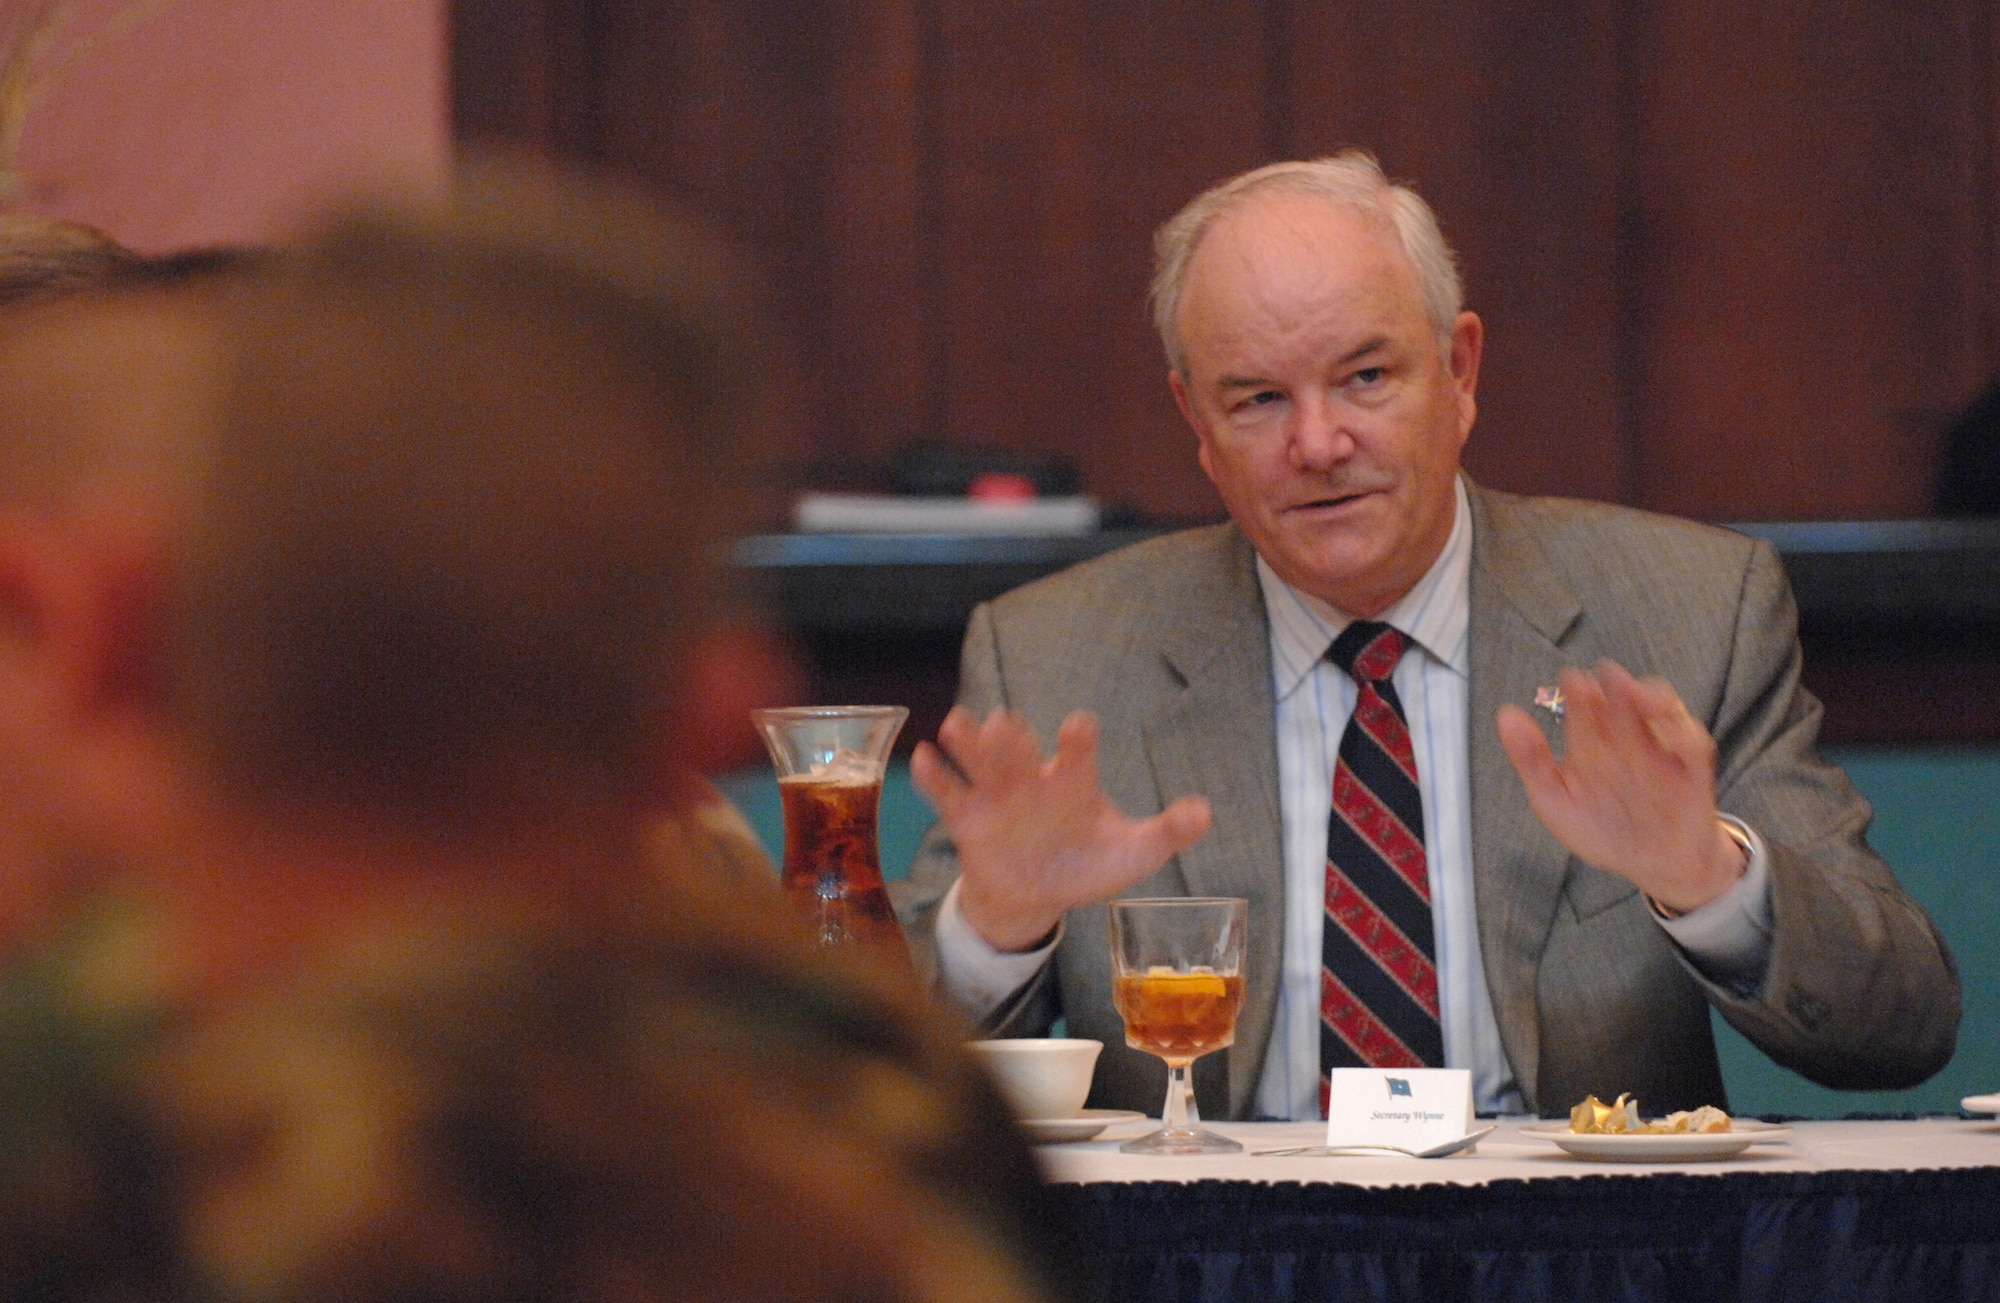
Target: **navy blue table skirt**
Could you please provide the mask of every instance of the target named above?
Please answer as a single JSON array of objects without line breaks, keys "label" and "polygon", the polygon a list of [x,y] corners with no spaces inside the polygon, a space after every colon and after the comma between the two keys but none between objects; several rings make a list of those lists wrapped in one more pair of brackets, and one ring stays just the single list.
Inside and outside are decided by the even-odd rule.
[{"label": "navy blue table skirt", "polygon": [[1216,1303],[1226,1300],[1696,1300],[1901,1301],[2000,1300],[2000,1167],[1934,1171],[1612,1176],[1379,1189],[1323,1184],[1110,1182],[1051,1186],[1057,1214],[1075,1234],[1086,1299]]}]

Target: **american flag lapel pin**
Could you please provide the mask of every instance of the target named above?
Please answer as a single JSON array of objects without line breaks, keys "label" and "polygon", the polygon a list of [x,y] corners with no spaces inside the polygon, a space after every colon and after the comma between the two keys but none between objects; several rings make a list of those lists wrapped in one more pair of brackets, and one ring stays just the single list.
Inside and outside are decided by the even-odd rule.
[{"label": "american flag lapel pin", "polygon": [[1565,713],[1565,701],[1561,688],[1554,686],[1545,686],[1537,688],[1534,701],[1536,707],[1547,710],[1558,721],[1563,720]]}]

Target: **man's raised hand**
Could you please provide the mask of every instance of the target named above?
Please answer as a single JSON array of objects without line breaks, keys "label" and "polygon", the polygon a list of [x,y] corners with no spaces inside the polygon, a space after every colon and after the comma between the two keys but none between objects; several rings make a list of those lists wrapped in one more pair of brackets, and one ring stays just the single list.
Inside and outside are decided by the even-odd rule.
[{"label": "man's raised hand", "polygon": [[1584,861],[1627,877],[1658,904],[1682,913],[1722,896],[1743,873],[1744,855],[1718,822],[1715,791],[1716,744],[1664,679],[1639,680],[1614,662],[1603,661],[1594,673],[1572,669],[1561,672],[1566,755],[1558,762],[1542,732],[1518,705],[1502,706],[1496,720],[1502,744],[1525,786],[1532,810],[1564,846]]},{"label": "man's raised hand", "polygon": [[1028,950],[1044,939],[1069,908],[1118,895],[1205,835],[1212,820],[1206,798],[1184,796],[1153,817],[1130,819],[1104,794],[1097,777],[1098,720],[1086,712],[1071,713],[1059,727],[1054,755],[1044,759],[1035,730],[1019,715],[1001,708],[979,723],[963,708],[953,708],[940,727],[937,744],[919,743],[912,758],[912,779],[918,791],[934,805],[957,849],[961,873],[958,905],[966,921],[990,944],[1000,951]]}]

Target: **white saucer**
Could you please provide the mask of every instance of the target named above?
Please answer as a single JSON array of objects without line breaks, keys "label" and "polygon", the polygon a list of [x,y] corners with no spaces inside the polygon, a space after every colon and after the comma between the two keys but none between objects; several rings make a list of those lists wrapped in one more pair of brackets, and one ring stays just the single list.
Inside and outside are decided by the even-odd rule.
[{"label": "white saucer", "polygon": [[1522,1127],[1520,1135],[1550,1141],[1574,1156],[1602,1161],[1645,1162],[1709,1161],[1734,1156],[1752,1145],[1785,1139],[1790,1133],[1790,1127],[1747,1120],[1732,1120],[1731,1131],[1716,1133],[1640,1134],[1580,1134],[1571,1131],[1566,1123],[1552,1122]]},{"label": "white saucer", "polygon": [[2000,1094],[1991,1094],[1964,1097],[1961,1101],[1961,1108],[1968,1113],[2000,1114]]},{"label": "white saucer", "polygon": [[1023,1119],[1018,1122],[1032,1144],[1048,1144],[1074,1142],[1091,1139],[1113,1123],[1146,1119],[1146,1114],[1128,1110],[1102,1109],[1083,1109],[1074,1117],[1045,1119]]}]

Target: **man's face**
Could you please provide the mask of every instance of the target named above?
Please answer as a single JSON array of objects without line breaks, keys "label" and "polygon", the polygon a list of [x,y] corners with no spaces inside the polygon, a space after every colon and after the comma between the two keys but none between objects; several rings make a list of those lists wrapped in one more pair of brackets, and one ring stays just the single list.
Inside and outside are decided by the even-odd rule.
[{"label": "man's face", "polygon": [[1476,316],[1463,312],[1454,326],[1450,360],[1442,357],[1415,273],[1386,219],[1313,195],[1273,192],[1254,195],[1212,223],[1189,266],[1178,318],[1185,370],[1168,377],[1178,404],[1199,438],[1199,461],[1257,551],[1283,580],[1358,617],[1375,615],[1411,589],[1439,555],[1452,529],[1458,458],[1472,424],[1482,329]]}]

